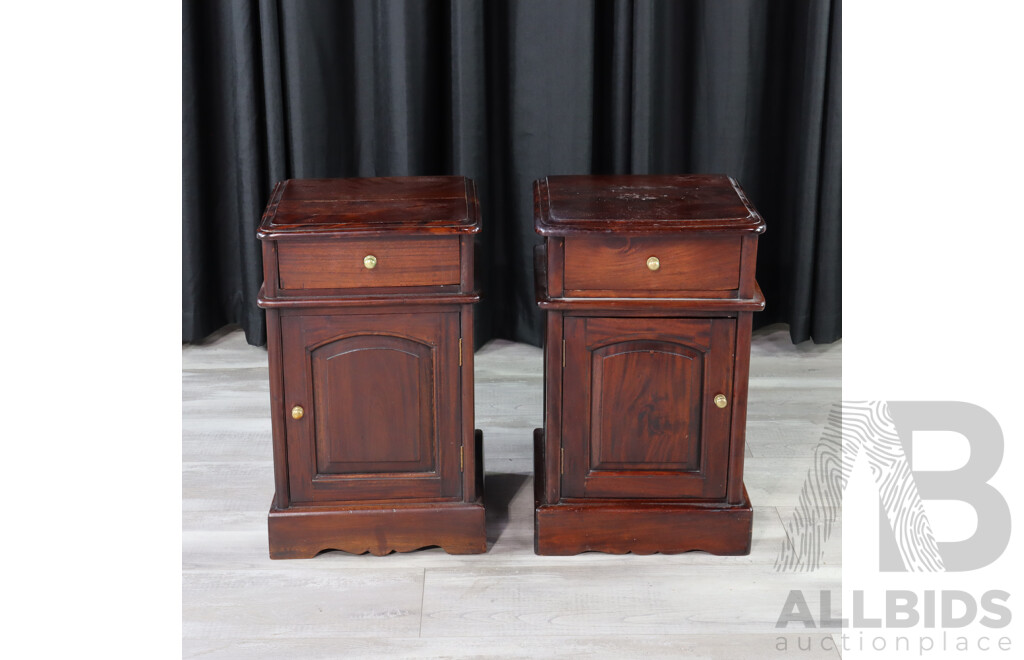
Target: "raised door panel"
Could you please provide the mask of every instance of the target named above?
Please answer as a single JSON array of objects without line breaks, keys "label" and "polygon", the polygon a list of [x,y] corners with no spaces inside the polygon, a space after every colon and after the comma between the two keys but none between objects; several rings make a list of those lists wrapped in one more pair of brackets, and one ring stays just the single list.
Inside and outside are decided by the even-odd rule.
[{"label": "raised door panel", "polygon": [[563,496],[594,498],[656,498],[660,499],[719,498],[725,495],[729,441],[729,409],[714,406],[713,397],[721,393],[730,399],[735,329],[734,319],[675,319],[567,317],[564,322],[566,343],[563,403]]},{"label": "raised door panel", "polygon": [[410,472],[428,472],[435,468],[433,439],[436,434],[433,416],[434,382],[432,351],[429,345],[408,338],[383,335],[358,335],[330,342],[311,351],[311,360],[315,418],[315,445],[318,474]]},{"label": "raised door panel", "polygon": [[285,376],[286,408],[301,405],[306,413],[299,419],[288,418],[287,439],[291,498],[297,502],[447,498],[455,498],[462,492],[458,458],[460,422],[458,414],[458,313],[428,314],[332,315],[293,315],[281,320],[286,365]]},{"label": "raised door panel", "polygon": [[594,470],[667,470],[691,471],[699,468],[700,395],[703,366],[703,352],[666,341],[634,341],[630,340],[604,346],[592,352],[591,461]]}]

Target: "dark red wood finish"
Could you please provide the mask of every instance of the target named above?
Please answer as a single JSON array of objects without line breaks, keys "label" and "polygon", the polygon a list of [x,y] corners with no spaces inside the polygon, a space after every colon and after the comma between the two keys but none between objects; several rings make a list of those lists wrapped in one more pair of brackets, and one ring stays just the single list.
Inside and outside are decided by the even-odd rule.
[{"label": "dark red wood finish", "polygon": [[[536,230],[547,238],[535,258],[538,304],[547,312],[545,344],[545,429],[535,433],[536,500],[535,545],[538,554],[573,554],[585,551],[667,553],[702,550],[718,554],[749,553],[752,509],[741,482],[751,314],[763,308],[764,299],[754,280],[757,237],[765,225],[733,178],[717,175],[688,176],[594,176],[550,177],[535,183]],[[648,257],[658,257],[659,268],[647,267]],[[724,408],[714,401],[724,396]]]},{"label": "dark red wood finish", "polygon": [[563,417],[562,442],[566,454],[562,468],[562,498],[720,498],[725,496],[728,455],[728,442],[730,411],[716,407],[711,400],[719,393],[731,396],[732,360],[735,328],[733,319],[645,319],[567,316],[564,321],[565,351],[562,406],[567,410],[590,412],[577,418]]},{"label": "dark red wood finish", "polygon": [[[267,310],[276,492],[268,523],[271,558],[311,557],[326,549],[382,554],[436,545],[456,554],[486,551],[483,505],[482,436],[473,429],[471,304],[479,299],[473,288],[473,233],[479,230],[478,207],[472,182],[461,177],[414,177],[410,178],[285,181],[275,188],[259,231],[264,243],[265,280],[259,303]],[[363,261],[369,254],[377,259],[373,269]]]},{"label": "dark red wood finish", "polygon": [[290,180],[279,183],[272,194],[258,233],[259,238],[313,236],[342,232],[346,235],[377,235],[478,233],[479,229],[479,204],[473,182],[465,177],[438,176],[434,177],[388,177],[353,179],[320,179]]},{"label": "dark red wood finish", "polygon": [[[358,237],[340,240],[319,240],[285,243],[279,246],[279,287],[286,290],[377,288],[415,286],[444,286],[457,287],[460,283],[460,242],[458,236],[439,236],[435,237]],[[364,258],[371,255],[377,260],[372,270],[365,267]]]},{"label": "dark red wood finish", "polygon": [[434,313],[428,308],[418,312],[402,314],[291,315],[282,319],[285,370],[284,381],[286,401],[309,408],[299,420],[288,418],[288,451],[291,477],[290,491],[292,502],[344,501],[457,497],[462,494],[459,473],[459,406],[458,358],[459,316],[456,312]]},{"label": "dark red wood finish", "polygon": [[599,176],[588,175],[550,176],[534,183],[535,229],[542,236],[592,235],[596,232],[621,233],[626,227],[631,234],[670,234],[678,231],[723,233],[750,232],[763,233],[764,221],[750,204],[740,186],[732,177],[711,174],[666,176],[611,175]]},{"label": "dark red wood finish", "polygon": [[[658,236],[573,236],[565,238],[565,287],[569,296],[593,297],[656,296],[679,297],[734,297],[739,283],[741,239],[731,236],[713,236],[687,240],[673,240]],[[648,258],[657,255],[660,267],[654,272],[645,264]]]}]

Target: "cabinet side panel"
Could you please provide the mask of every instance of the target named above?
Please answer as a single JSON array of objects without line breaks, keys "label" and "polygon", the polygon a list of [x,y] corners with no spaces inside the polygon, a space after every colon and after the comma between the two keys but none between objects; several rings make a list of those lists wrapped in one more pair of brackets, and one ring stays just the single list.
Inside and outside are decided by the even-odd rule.
[{"label": "cabinet side panel", "polygon": [[[712,349],[709,355],[708,368],[705,373],[706,387],[703,404],[706,423],[704,428],[706,453],[704,462],[707,476],[704,487],[704,496],[719,499],[728,496],[728,472],[730,457],[729,453],[733,411],[731,407],[736,406],[733,382],[736,333],[736,322],[731,319],[713,319],[712,324]],[[721,408],[713,401],[720,394],[726,398],[726,408]]]},{"label": "cabinet side panel", "polygon": [[589,445],[590,425],[591,367],[591,355],[586,346],[586,329],[589,318],[570,316],[565,319],[562,330],[565,344],[559,347],[559,356],[564,360],[561,364],[560,393],[561,407],[559,419],[559,450],[563,452],[559,459],[554,476],[561,484],[560,494],[565,497],[581,497],[585,495],[585,478],[590,461]]},{"label": "cabinet side panel", "polygon": [[[304,318],[300,316],[282,316],[280,325],[282,353],[281,363],[283,404],[282,415],[285,432],[290,503],[313,501],[312,481],[316,474],[314,451],[312,445],[311,421],[316,421],[316,412],[312,403],[312,382],[303,327]],[[300,406],[304,412],[298,419],[287,413],[295,406]]]},{"label": "cabinet side panel", "polygon": [[735,362],[733,380],[731,438],[729,453],[729,462],[727,500],[730,504],[738,504],[744,501],[743,469],[744,465],[745,439],[751,337],[752,329],[752,312],[743,312],[738,315],[735,348]]},{"label": "cabinet side panel", "polygon": [[278,292],[278,249],[276,241],[264,240],[262,243],[262,249],[264,276],[263,291],[266,297],[275,297]]},{"label": "cabinet side panel", "polygon": [[546,263],[547,275],[546,287],[548,296],[557,297],[563,295],[564,289],[564,269],[565,257],[564,239],[560,237],[547,239],[546,244],[547,265]]},{"label": "cabinet side panel", "polygon": [[740,272],[740,280],[738,293],[738,297],[743,298],[749,298],[754,295],[755,287],[755,278],[757,247],[758,238],[756,233],[743,237],[742,242]]},{"label": "cabinet side panel", "polygon": [[480,496],[474,476],[477,472],[477,461],[482,459],[476,455],[474,404],[474,342],[472,305],[464,305],[460,314],[462,363],[459,379],[462,413],[460,418],[461,428],[460,436],[463,449],[462,481],[464,501],[473,502]]},{"label": "cabinet side panel", "polygon": [[463,483],[463,474],[460,470],[460,445],[464,444],[462,431],[461,396],[460,385],[462,372],[459,363],[459,339],[461,331],[461,313],[442,314],[442,348],[438,355],[438,395],[435,401],[435,414],[438,418],[439,440],[441,446],[440,469],[442,480],[442,496],[450,498],[461,498],[464,492]]},{"label": "cabinet side panel", "polygon": [[460,238],[460,290],[464,292],[472,292],[475,288],[474,262],[475,260],[475,245],[476,243],[474,235],[465,235]]},{"label": "cabinet side panel", "polygon": [[282,366],[282,351],[280,317],[278,310],[268,309],[266,312],[268,361],[273,449],[275,484],[275,505],[279,508],[286,508],[290,505],[286,433],[284,402],[284,390]]},{"label": "cabinet side panel", "polygon": [[563,316],[561,312],[546,312],[546,332],[544,352],[545,416],[545,430],[543,459],[545,490],[545,503],[557,503],[561,496],[561,486],[560,482],[562,442],[561,438],[562,418],[563,338]]}]

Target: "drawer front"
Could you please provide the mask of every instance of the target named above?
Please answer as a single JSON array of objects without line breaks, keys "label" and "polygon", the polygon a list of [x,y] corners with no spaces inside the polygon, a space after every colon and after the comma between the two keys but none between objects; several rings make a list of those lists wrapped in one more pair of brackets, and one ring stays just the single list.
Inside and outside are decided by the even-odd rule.
[{"label": "drawer front", "polygon": [[280,242],[278,246],[279,281],[281,290],[314,289],[341,289],[386,287],[458,285],[460,281],[460,245],[458,236],[391,238],[357,238],[303,242]]},{"label": "drawer front", "polygon": [[603,235],[605,236],[565,237],[564,288],[574,295],[585,296],[644,295],[662,295],[666,292],[724,292],[738,289],[740,280],[741,238],[734,236],[718,237],[676,238]]}]

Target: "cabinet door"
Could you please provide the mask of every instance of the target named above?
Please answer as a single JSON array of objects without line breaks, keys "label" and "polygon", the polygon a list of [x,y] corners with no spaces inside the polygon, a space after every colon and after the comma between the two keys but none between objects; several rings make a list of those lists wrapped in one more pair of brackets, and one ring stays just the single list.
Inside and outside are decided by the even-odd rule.
[{"label": "cabinet door", "polygon": [[[454,498],[462,493],[458,451],[460,438],[458,342],[458,313],[418,313],[367,315],[295,315],[282,318],[290,495],[294,502],[401,499]],[[297,404],[305,411],[299,420],[290,413]]]},{"label": "cabinet door", "polygon": [[719,393],[731,402],[736,319],[609,318],[565,317],[565,367],[563,377],[563,497],[688,499],[725,497],[730,436],[731,403],[721,409],[713,401]]}]

